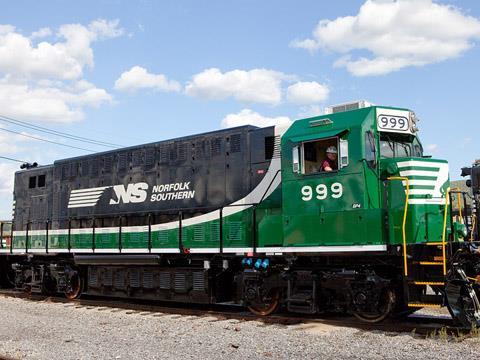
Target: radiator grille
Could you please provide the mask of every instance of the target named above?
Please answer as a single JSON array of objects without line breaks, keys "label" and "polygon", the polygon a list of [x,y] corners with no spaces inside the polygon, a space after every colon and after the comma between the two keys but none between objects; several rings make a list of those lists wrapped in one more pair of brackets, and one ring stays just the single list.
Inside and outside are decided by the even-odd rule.
[{"label": "radiator grille", "polygon": [[129,275],[129,284],[131,288],[139,288],[140,286],[140,274],[138,270],[130,270]]},{"label": "radiator grille", "polygon": [[228,232],[229,236],[229,240],[233,242],[234,241],[242,241],[242,222],[237,221],[233,221],[228,223],[228,228],[229,228]]},{"label": "radiator grille", "polygon": [[200,291],[204,291],[205,289],[205,278],[203,270],[202,272],[193,272],[193,290]]},{"label": "radiator grille", "polygon": [[154,288],[153,279],[153,273],[150,271],[145,271],[143,274],[143,287],[147,289],[152,289]]},{"label": "radiator grille", "polygon": [[171,279],[170,272],[160,272],[160,277],[159,275],[160,281],[160,289],[169,290],[171,287]]},{"label": "radiator grille", "polygon": [[230,146],[231,153],[241,152],[241,135],[239,134],[235,134],[231,136],[231,148]]},{"label": "radiator grille", "polygon": [[186,289],[186,275],[187,274],[183,273],[176,272],[174,276],[174,287],[175,291],[185,291]]},{"label": "radiator grille", "polygon": [[98,285],[98,275],[96,270],[91,268],[90,267],[89,272],[88,285],[91,287],[97,287]]},{"label": "radiator grille", "polygon": [[123,271],[116,271],[114,277],[114,287],[117,289],[124,289],[125,287],[125,272]]}]

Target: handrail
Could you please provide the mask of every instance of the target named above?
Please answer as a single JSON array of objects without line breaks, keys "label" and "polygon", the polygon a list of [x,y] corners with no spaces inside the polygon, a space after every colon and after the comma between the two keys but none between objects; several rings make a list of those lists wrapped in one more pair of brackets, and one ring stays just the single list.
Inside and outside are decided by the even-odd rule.
[{"label": "handrail", "polygon": [[443,267],[443,276],[447,275],[446,252],[446,241],[445,243],[446,237],[446,228],[448,209],[450,192],[451,190],[452,189],[448,188],[445,195],[445,202],[444,217],[443,221],[442,242],[442,247]]},{"label": "handrail", "polygon": [[451,188],[450,193],[455,193],[456,195],[457,204],[459,211],[459,216],[462,223],[464,223],[461,200],[459,195],[463,193],[459,187],[454,187],[456,188]]},{"label": "handrail", "polygon": [[405,181],[406,189],[406,196],[405,200],[403,220],[402,227],[403,251],[404,265],[404,276],[408,276],[407,253],[406,229],[406,224],[408,209],[408,202],[410,191],[410,186],[409,179],[406,177],[401,177],[395,176],[397,177],[391,177],[387,178],[387,180],[392,181],[397,180],[401,181]]},{"label": "handrail", "polygon": [[470,240],[471,242],[475,240],[475,231],[477,224],[476,226],[477,216],[474,214],[472,214],[472,223],[470,236]]}]

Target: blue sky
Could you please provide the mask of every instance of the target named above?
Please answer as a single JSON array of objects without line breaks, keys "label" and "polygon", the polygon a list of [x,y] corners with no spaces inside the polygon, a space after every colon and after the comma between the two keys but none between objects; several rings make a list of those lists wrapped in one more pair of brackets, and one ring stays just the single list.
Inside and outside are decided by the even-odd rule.
[{"label": "blue sky", "polygon": [[[480,132],[480,86],[480,1],[385,0],[306,1],[183,1],[171,2],[149,1],[96,1],[77,2],[51,1],[35,2],[25,1],[5,2],[0,13],[0,114],[74,134],[125,145],[154,141],[217,129],[222,126],[239,124],[251,118],[258,125],[267,125],[320,113],[325,106],[363,98],[376,104],[406,107],[415,111],[420,119],[420,135],[425,146],[434,157],[448,159],[451,164],[452,178],[458,178],[461,167],[480,157],[480,147],[474,136]],[[0,155],[47,164],[59,158],[81,155],[86,152],[10,135],[2,130],[0,134]],[[0,217],[9,218],[13,171],[19,164],[0,161]],[[99,151],[105,148],[70,142],[3,123],[1,127]]]}]

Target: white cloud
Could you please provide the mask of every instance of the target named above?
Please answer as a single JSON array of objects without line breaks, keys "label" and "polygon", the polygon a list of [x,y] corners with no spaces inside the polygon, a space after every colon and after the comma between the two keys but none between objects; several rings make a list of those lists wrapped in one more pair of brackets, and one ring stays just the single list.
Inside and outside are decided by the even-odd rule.
[{"label": "white cloud", "polygon": [[[381,75],[396,71],[408,66],[421,66],[450,59],[458,56],[473,46],[474,41],[480,39],[480,20],[464,13],[458,8],[448,5],[438,4],[430,0],[367,0],[361,7],[358,14],[354,16],[340,17],[334,20],[321,20],[314,30],[312,38],[292,41],[291,46],[305,49],[312,52],[321,49],[336,53],[345,54],[334,65],[347,68],[355,76]],[[370,51],[371,57],[354,57],[356,51]]]},{"label": "white cloud", "polygon": [[436,153],[438,150],[438,144],[428,144],[426,147],[427,150],[431,153]]},{"label": "white cloud", "polygon": [[181,91],[181,86],[179,82],[172,80],[168,80],[166,76],[162,74],[153,74],[148,72],[145,68],[138,66],[134,66],[129,70],[122,73],[115,83],[115,89],[121,91],[135,91],[139,89],[148,89],[148,88],[161,91],[172,92],[177,92]]},{"label": "white cloud", "polygon": [[52,33],[51,29],[47,27],[44,27],[34,32],[30,35],[30,39],[43,38],[52,35]]},{"label": "white cloud", "polygon": [[297,104],[311,104],[324,102],[328,97],[329,93],[329,89],[327,86],[314,81],[310,82],[298,82],[294,84],[289,86],[287,90],[287,99],[291,102]]},{"label": "white cloud", "polygon": [[214,100],[220,100],[232,97],[239,101],[249,103],[262,103],[275,105],[280,103],[282,99],[282,81],[292,79],[292,77],[280,72],[266,69],[240,70],[235,70],[222,73],[218,68],[210,68],[193,76],[191,80],[186,86],[185,91],[187,95],[203,99]]},{"label": "white cloud", "polygon": [[264,116],[260,114],[249,109],[244,109],[237,113],[228,114],[222,121],[221,124],[222,128],[227,128],[239,126],[244,125],[252,125],[260,127],[264,127],[276,125],[287,126],[291,124],[291,120],[287,116],[269,117]]},{"label": "white cloud", "polygon": [[[57,37],[62,40],[53,43],[44,41],[35,44],[32,39],[17,32],[13,26],[3,25],[0,29],[0,72],[14,78],[25,78],[70,80],[81,78],[85,66],[93,67],[93,51],[91,47],[92,42],[113,37],[120,36],[124,31],[118,27],[118,21],[108,21],[100,19],[92,22],[87,26],[76,24],[70,24],[62,25],[57,32]],[[47,33],[47,29],[41,29],[36,35],[41,35]]]},{"label": "white cloud", "polygon": [[104,89],[100,89],[91,84],[85,85],[85,81],[79,82],[83,85],[73,86],[63,86],[52,87],[29,85],[25,83],[13,83],[4,80],[0,82],[0,114],[6,116],[28,120],[39,120],[55,122],[69,122],[79,120],[83,118],[83,106],[96,107],[112,101],[112,97]]},{"label": "white cloud", "polygon": [[301,118],[306,118],[318,116],[323,115],[324,111],[319,105],[313,104],[315,105],[310,105],[301,107],[298,116]]},{"label": "white cloud", "polygon": [[85,26],[80,24],[67,24],[60,26],[56,34],[56,41],[39,41],[35,40],[54,34],[50,28],[42,28],[27,37],[20,33],[12,25],[0,25],[0,114],[25,119],[66,122],[78,120],[83,117],[85,107],[97,107],[103,104],[112,102],[112,97],[106,90],[98,88],[82,79],[85,67],[94,67],[93,49],[90,45],[94,42],[123,35],[123,30],[119,26],[118,20],[109,21],[102,19],[98,19]]},{"label": "white cloud", "polygon": [[7,163],[0,163],[0,194],[11,194],[13,190],[14,176],[13,177],[14,172],[18,170],[19,169],[18,165]]}]

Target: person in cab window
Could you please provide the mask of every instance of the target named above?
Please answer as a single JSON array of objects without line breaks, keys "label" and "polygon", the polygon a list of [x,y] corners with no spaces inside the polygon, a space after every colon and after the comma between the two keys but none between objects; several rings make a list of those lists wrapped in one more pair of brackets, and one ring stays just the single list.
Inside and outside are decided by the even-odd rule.
[{"label": "person in cab window", "polygon": [[326,158],[322,163],[322,171],[329,172],[333,171],[338,169],[337,158],[337,149],[335,146],[331,146],[326,149]]}]

